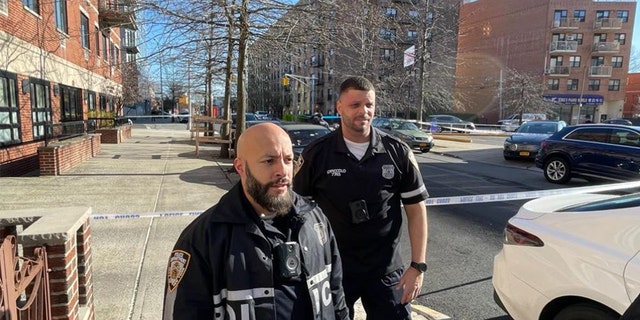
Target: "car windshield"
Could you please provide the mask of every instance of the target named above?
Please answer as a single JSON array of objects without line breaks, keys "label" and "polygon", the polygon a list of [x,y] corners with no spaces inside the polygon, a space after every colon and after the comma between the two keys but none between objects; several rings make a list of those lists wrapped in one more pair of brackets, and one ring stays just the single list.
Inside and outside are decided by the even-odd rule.
[{"label": "car windshield", "polygon": [[557,130],[557,125],[552,123],[537,123],[527,122],[518,128],[516,132],[523,133],[547,134],[554,134]]},{"label": "car windshield", "polygon": [[317,129],[310,129],[292,130],[288,131],[290,137],[292,141],[294,147],[299,146],[305,146],[307,145],[317,138],[325,135],[331,132],[329,129],[323,128],[319,128]]},{"label": "car windshield", "polygon": [[636,207],[640,207],[640,193],[635,193],[633,194],[627,195],[609,199],[568,207],[557,211],[560,212],[579,212],[592,211],[609,210],[627,208]]},{"label": "car windshield", "polygon": [[391,129],[394,130],[419,130],[417,126],[413,123],[409,122],[391,122]]}]

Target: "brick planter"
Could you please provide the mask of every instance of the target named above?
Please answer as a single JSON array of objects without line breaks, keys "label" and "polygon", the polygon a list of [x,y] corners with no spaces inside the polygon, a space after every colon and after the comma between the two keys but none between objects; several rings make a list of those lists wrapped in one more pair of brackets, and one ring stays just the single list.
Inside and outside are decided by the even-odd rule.
[{"label": "brick planter", "polygon": [[123,142],[125,138],[126,139],[131,137],[131,125],[122,125],[115,128],[104,128],[96,129],[95,132],[101,134],[101,143],[116,144]]},{"label": "brick planter", "polygon": [[49,283],[52,319],[67,320],[91,320],[95,318],[95,311],[93,302],[91,230],[90,223],[91,208],[76,207],[40,209],[0,210],[0,240],[9,235],[16,235],[17,243],[22,246],[25,256],[31,254],[36,247],[45,246],[47,254],[47,262],[49,269]]},{"label": "brick planter", "polygon": [[40,172],[40,176],[53,175],[58,175],[78,165],[86,160],[96,156],[100,151],[100,134],[90,134],[84,136],[70,139],[59,142],[52,143],[47,146],[38,148],[38,157]]}]

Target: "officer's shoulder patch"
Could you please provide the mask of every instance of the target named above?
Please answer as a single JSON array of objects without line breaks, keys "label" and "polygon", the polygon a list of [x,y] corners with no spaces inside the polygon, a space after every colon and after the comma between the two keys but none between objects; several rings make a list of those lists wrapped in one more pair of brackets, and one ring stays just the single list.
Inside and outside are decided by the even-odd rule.
[{"label": "officer's shoulder patch", "polygon": [[168,289],[170,292],[174,291],[179,284],[183,277],[186,272],[190,259],[190,254],[184,251],[180,250],[173,250],[170,256],[169,263],[167,271],[167,279]]},{"label": "officer's shoulder patch", "polygon": [[328,232],[325,224],[321,222],[319,223],[314,224],[314,229],[317,235],[319,242],[323,245],[327,244],[328,238]]}]

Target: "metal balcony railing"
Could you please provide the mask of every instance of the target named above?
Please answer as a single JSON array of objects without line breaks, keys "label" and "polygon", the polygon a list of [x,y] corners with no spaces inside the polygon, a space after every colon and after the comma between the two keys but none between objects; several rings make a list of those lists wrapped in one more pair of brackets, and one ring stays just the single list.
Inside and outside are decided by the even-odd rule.
[{"label": "metal balcony railing", "polygon": [[616,18],[598,18],[594,23],[594,30],[611,29],[621,29],[622,27],[622,19]]},{"label": "metal balcony railing", "polygon": [[612,74],[612,66],[591,66],[589,72],[589,76],[596,77],[610,77]]},{"label": "metal balcony railing", "polygon": [[599,42],[593,44],[593,52],[606,53],[616,53],[620,51],[620,44],[617,42]]},{"label": "metal balcony railing", "polygon": [[115,27],[119,27],[137,30],[137,26],[135,20],[134,11],[135,3],[131,0],[126,1],[124,0],[100,0],[99,5],[99,19],[100,27],[104,29]]},{"label": "metal balcony railing", "polygon": [[578,41],[555,41],[551,43],[550,47],[550,51],[553,52],[576,52],[577,50],[578,45]]},{"label": "metal balcony railing", "polygon": [[556,66],[552,67],[549,67],[546,71],[547,74],[550,75],[569,75],[570,68],[566,66]]},{"label": "metal balcony railing", "polygon": [[561,19],[554,20],[552,25],[553,29],[577,29],[579,28],[580,18],[559,18]]}]

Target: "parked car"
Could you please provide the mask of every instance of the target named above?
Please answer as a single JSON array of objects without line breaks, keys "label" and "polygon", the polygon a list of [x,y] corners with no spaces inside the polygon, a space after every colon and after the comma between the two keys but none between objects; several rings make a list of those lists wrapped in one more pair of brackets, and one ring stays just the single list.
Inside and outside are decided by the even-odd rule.
[{"label": "parked car", "polygon": [[583,125],[568,126],[543,141],[535,160],[536,166],[542,169],[545,177],[549,182],[562,184],[568,182],[573,177],[579,177],[591,180],[599,180],[622,181],[640,179],[640,127],[609,124],[581,124]]},{"label": "parked car", "polygon": [[255,113],[254,113],[256,117],[257,118],[261,120],[266,120],[269,114],[267,111],[261,110],[257,110],[259,111],[255,111]]},{"label": "parked car", "polygon": [[520,158],[533,160],[537,154],[540,147],[540,143],[545,139],[567,126],[567,124],[563,121],[532,120],[522,124],[516,131],[516,132],[507,137],[504,143],[503,155],[506,160],[516,159]]},{"label": "parked car", "polygon": [[289,135],[292,141],[294,153],[296,158],[297,159],[307,145],[308,145],[314,140],[331,132],[332,131],[324,126],[320,125],[304,123],[281,123],[280,125]]},{"label": "parked car", "polygon": [[520,113],[515,113],[504,119],[499,120],[498,123],[500,125],[500,129],[504,131],[514,131],[523,123],[534,120],[547,120],[547,116],[542,113],[522,113],[522,121],[520,121]]},{"label": "parked car", "polygon": [[467,121],[465,121],[457,117],[449,115],[429,115],[426,121],[438,127],[438,131],[446,130],[453,131],[462,131],[475,130],[476,128],[474,123]]},{"label": "parked car", "polygon": [[513,319],[524,320],[552,319],[557,320],[618,320],[640,292],[640,193],[620,195],[606,194],[577,194],[573,193],[543,197],[524,204],[515,216],[509,220],[504,230],[503,247],[494,259],[493,275],[494,299]]},{"label": "parked car", "polygon": [[412,148],[417,148],[421,150],[421,152],[428,152],[434,145],[434,140],[430,133],[425,132],[421,130],[412,122],[403,119],[383,118],[375,118],[372,122],[372,126],[376,127],[390,134],[399,138]]},{"label": "parked car", "polygon": [[189,121],[190,116],[190,112],[187,110],[183,110],[176,116],[176,120],[181,123],[188,123]]},{"label": "parked car", "polygon": [[632,121],[631,121],[627,119],[607,119],[609,120],[602,121],[602,123],[611,124],[616,124],[629,125],[633,125]]},{"label": "parked car", "polygon": [[[269,121],[270,122],[275,122],[273,123],[279,124],[279,120],[266,120],[260,119],[253,113],[245,113],[245,125],[247,128],[253,125],[260,123]],[[232,113],[231,115],[232,121],[232,128],[236,128],[236,113]]]}]

